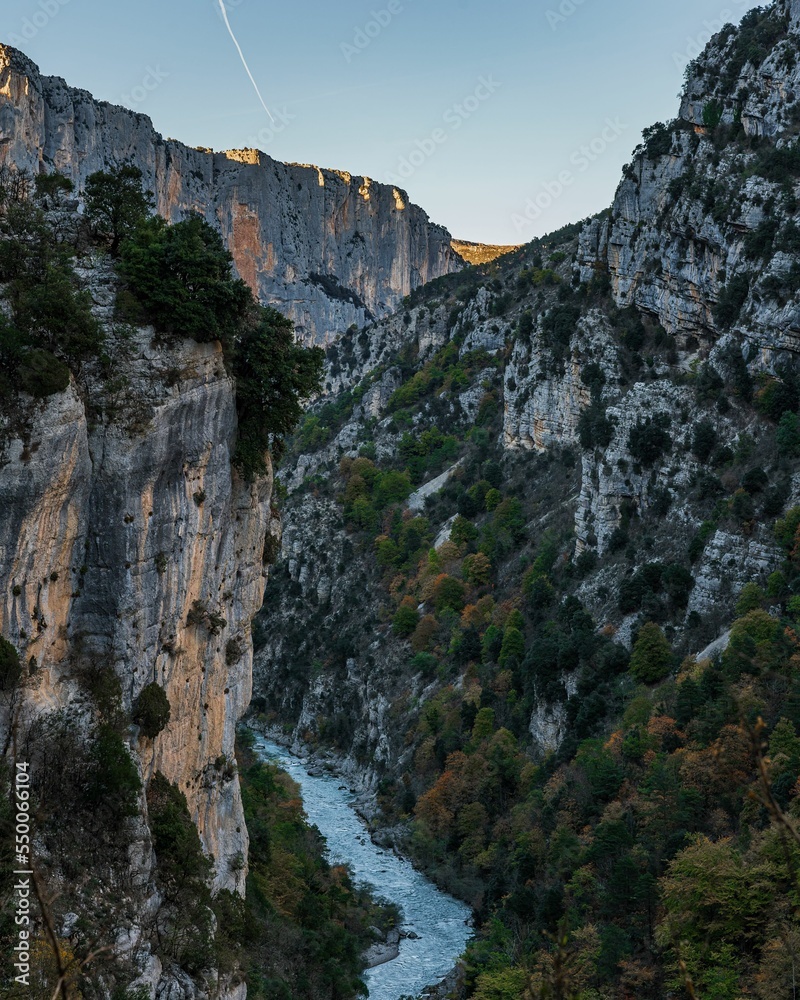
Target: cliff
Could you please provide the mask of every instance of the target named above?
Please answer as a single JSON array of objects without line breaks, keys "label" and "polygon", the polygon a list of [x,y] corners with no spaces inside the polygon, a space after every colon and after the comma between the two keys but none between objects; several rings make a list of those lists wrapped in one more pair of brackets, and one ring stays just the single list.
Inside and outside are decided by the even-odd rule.
[{"label": "cliff", "polygon": [[425,282],[464,266],[451,247],[449,234],[409,201],[405,192],[344,172],[278,162],[256,149],[219,152],[192,148],[158,135],[148,117],[92,98],[88,92],[72,88],[59,78],[43,76],[27,57],[9,46],[0,46],[0,161],[33,172],[59,170],[80,188],[91,173],[126,161],[139,167],[156,199],[158,213],[175,222],[189,212],[198,212],[222,231],[240,273],[263,303],[272,305],[294,320],[299,336],[308,342],[327,343],[353,324],[360,326],[395,309],[404,297]]},{"label": "cliff", "polygon": [[[427,549],[447,543],[457,514],[476,523],[459,539],[461,558],[478,547],[493,560],[490,594],[525,608],[520,567],[533,564],[545,532],[564,532],[557,565],[574,567],[563,589],[589,609],[601,631],[630,646],[646,613],[665,623],[680,654],[696,653],[724,633],[742,587],[753,581],[765,586],[783,556],[772,535],[772,518],[797,500],[799,479],[775,443],[772,392],[796,399],[797,199],[800,170],[794,157],[800,118],[799,5],[779,4],[749,14],[741,28],[726,27],[689,71],[679,119],[650,130],[632,158],[609,212],[414,295],[411,309],[343,339],[328,352],[327,396],[314,410],[279,475],[288,488],[283,555],[262,613],[256,662],[256,706],[272,724],[339,749],[353,772],[369,760],[364,786],[374,793],[384,772],[409,780],[409,728],[449,683],[466,692],[471,670],[480,669],[484,690],[493,668],[458,665],[459,629],[425,590]],[[566,705],[577,714],[578,674],[565,668],[556,685],[535,682],[523,707],[533,754],[553,752],[570,734]],[[429,486],[430,500],[405,504],[401,515],[355,507],[346,463],[365,458],[383,469],[406,470],[413,488]],[[503,495],[518,500],[526,522],[524,536],[498,543],[493,514],[472,502],[488,459],[503,469]],[[660,607],[662,589],[642,604],[627,597],[655,561],[682,579],[679,604]],[[427,642],[399,643],[390,622],[404,596],[439,627]],[[419,516],[423,547],[406,561],[380,558],[386,535],[401,551],[404,524]],[[428,432],[453,437],[459,445],[445,457],[427,457],[421,439]],[[438,675],[420,673],[420,649],[440,659]],[[303,631],[299,621],[310,605],[316,629]],[[354,726],[342,727],[353,703],[360,706]],[[483,591],[461,576],[474,603]],[[436,565],[459,566],[449,549]],[[316,663],[316,671],[294,669],[297,662]],[[530,672],[537,672],[535,648],[529,649]]]},{"label": "cliff", "polygon": [[[109,322],[114,296],[114,275],[106,263],[85,264],[81,272],[98,317],[108,324],[106,347],[116,374],[111,382],[92,365],[64,391],[38,402],[26,397],[3,418],[0,498],[5,514],[0,529],[0,632],[19,650],[26,669],[18,697],[3,704],[2,724],[7,747],[13,719],[18,740],[49,713],[70,712],[85,720],[87,670],[113,674],[121,684],[122,710],[128,714],[144,686],[157,681],[172,705],[171,724],[153,740],[135,736],[131,748],[143,782],[159,770],[184,793],[205,849],[214,858],[213,888],[243,892],[248,844],[234,754],[235,726],[250,702],[252,657],[251,620],[262,602],[265,581],[264,540],[273,523],[271,474],[248,486],[230,466],[237,427],[234,383],[225,371],[220,345],[154,343],[152,329],[119,328]],[[148,984],[173,998],[194,996],[192,982],[151,955],[147,923],[160,898],[153,882],[153,860],[146,811],[128,862],[134,887],[132,914],[120,900],[111,920],[119,922],[103,929]],[[191,614],[197,605],[225,620],[214,628]],[[240,986],[226,990],[221,995],[241,996]]]}]

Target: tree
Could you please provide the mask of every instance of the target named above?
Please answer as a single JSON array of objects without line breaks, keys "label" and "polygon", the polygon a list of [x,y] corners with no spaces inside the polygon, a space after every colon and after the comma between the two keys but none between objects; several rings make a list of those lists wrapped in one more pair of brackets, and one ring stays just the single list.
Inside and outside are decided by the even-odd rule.
[{"label": "tree", "polygon": [[132,165],[125,165],[109,172],[97,172],[89,176],[86,185],[86,216],[96,235],[108,243],[111,254],[117,257],[123,240],[130,236],[152,211],[153,199],[151,193],[143,191],[143,176],[140,169]]},{"label": "tree", "polygon": [[[254,307],[253,296],[248,286],[233,274],[233,260],[219,233],[197,214],[182,222],[170,226],[158,216],[139,225],[121,247],[120,275],[125,279],[132,302],[128,311],[152,324],[161,332],[173,336],[190,338],[202,343],[220,342],[230,347]],[[257,343],[266,325],[268,337],[275,325],[274,317],[256,315],[250,328],[251,340]],[[246,341],[241,347],[246,351]]]},{"label": "tree", "polygon": [[428,651],[434,638],[437,634],[439,630],[439,623],[433,615],[426,615],[420,620],[411,638],[411,643],[413,650],[417,653]]},{"label": "tree", "polygon": [[666,413],[662,412],[638,421],[636,425],[631,429],[628,440],[628,448],[635,461],[646,467],[652,466],[672,449],[672,439],[669,433],[672,418]]},{"label": "tree", "polygon": [[70,383],[70,372],[66,365],[51,353],[40,349],[33,349],[23,353],[20,358],[16,373],[18,388],[35,398],[42,399],[65,391]]},{"label": "tree", "polygon": [[763,608],[764,601],[766,596],[763,590],[755,582],[750,581],[743,587],[735,609],[736,616],[740,618],[755,610]]},{"label": "tree", "polygon": [[0,691],[8,691],[17,685],[22,675],[22,669],[18,653],[14,646],[0,635]]},{"label": "tree", "polygon": [[796,457],[800,452],[800,418],[797,414],[790,411],[785,411],[781,418],[776,433],[776,440],[780,454],[786,457]]},{"label": "tree", "polygon": [[488,584],[491,578],[492,566],[491,562],[487,556],[480,552],[474,555],[468,556],[464,561],[464,574],[469,583],[475,586],[482,586]]},{"label": "tree", "polygon": [[74,189],[74,185],[72,181],[64,175],[58,172],[48,174],[41,174],[36,176],[35,181],[35,189],[36,197],[40,199],[51,199],[56,203],[60,202],[62,196],[71,193]]},{"label": "tree", "polygon": [[521,662],[525,653],[525,646],[524,637],[521,631],[517,628],[511,627],[507,627],[504,634],[502,645],[498,661],[500,667],[504,667],[509,659],[515,658]]},{"label": "tree", "polygon": [[466,588],[462,582],[444,574],[437,580],[434,592],[434,603],[438,614],[449,609],[460,613],[464,609]]},{"label": "tree", "polygon": [[169,724],[171,713],[171,707],[166,694],[162,687],[155,683],[151,683],[144,688],[135,701],[132,718],[135,725],[139,726],[142,734],[149,739],[154,739]]},{"label": "tree", "polygon": [[295,341],[293,323],[272,308],[263,308],[255,325],[245,330],[237,340],[233,365],[237,381],[237,406],[239,417],[239,437],[235,461],[249,479],[265,470],[264,454],[270,448],[279,455],[284,437],[294,429],[303,415],[303,404],[320,389],[325,354],[318,348],[307,349]]},{"label": "tree", "polygon": [[392,627],[394,634],[402,638],[406,638],[412,635],[419,624],[420,618],[413,601],[406,603],[409,599],[405,599],[396,613],[393,620]]},{"label": "tree", "polygon": [[647,684],[652,684],[664,679],[670,672],[673,662],[672,650],[662,630],[657,624],[650,622],[642,627],[634,644],[630,667],[630,671],[637,680]]}]

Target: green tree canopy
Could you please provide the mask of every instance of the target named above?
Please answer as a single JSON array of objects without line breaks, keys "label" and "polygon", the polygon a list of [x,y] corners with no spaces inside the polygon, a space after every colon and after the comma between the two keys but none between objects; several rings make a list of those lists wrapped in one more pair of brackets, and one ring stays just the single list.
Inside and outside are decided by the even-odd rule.
[{"label": "green tree canopy", "polygon": [[633,648],[630,666],[631,672],[636,679],[644,683],[651,684],[664,679],[669,673],[672,667],[673,657],[670,645],[660,627],[651,622],[644,625],[640,631]]},{"label": "green tree canopy", "polygon": [[220,341],[226,345],[231,344],[253,305],[253,297],[247,285],[234,275],[232,258],[219,233],[197,214],[175,225],[169,225],[158,216],[141,223],[122,246],[119,270],[127,284],[129,295],[134,301],[124,303],[134,319],[145,319],[165,334],[190,338],[202,343]]},{"label": "green tree canopy", "polygon": [[151,194],[143,190],[143,176],[140,169],[132,165],[124,165],[107,172],[97,172],[89,176],[86,185],[86,216],[96,236],[108,243],[110,251],[115,257],[118,253],[123,241],[130,236],[152,211],[153,201]]},{"label": "green tree canopy", "polygon": [[323,371],[324,355],[321,349],[304,347],[295,341],[293,323],[272,308],[262,308],[254,324],[244,327],[237,340],[233,358],[233,366],[237,381],[237,400],[239,415],[239,441],[236,457],[237,464],[247,474],[264,472],[264,453],[270,448],[280,454],[284,436],[290,433],[301,419],[303,412],[303,403],[319,390]]}]

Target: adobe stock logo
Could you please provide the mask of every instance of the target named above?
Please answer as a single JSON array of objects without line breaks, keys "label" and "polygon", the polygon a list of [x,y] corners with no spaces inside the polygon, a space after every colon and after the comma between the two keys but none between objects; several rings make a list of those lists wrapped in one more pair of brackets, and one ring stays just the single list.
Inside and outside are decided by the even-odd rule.
[{"label": "adobe stock logo", "polygon": [[148,66],[144,77],[139,85],[135,87],[128,93],[122,95],[120,102],[123,106],[134,109],[142,105],[152,93],[159,89],[163,82],[170,78],[171,74],[158,67]]},{"label": "adobe stock logo", "polygon": [[369,47],[372,43],[392,22],[404,9],[401,0],[390,0],[385,8],[370,11],[370,20],[362,27],[355,28],[352,43],[343,42],[340,46],[343,55],[349,65],[354,58]]},{"label": "adobe stock logo", "polygon": [[37,36],[41,30],[47,27],[50,23],[71,0],[38,0],[39,9],[30,17],[23,20],[19,34],[10,34],[9,43],[16,48],[20,48]]},{"label": "adobe stock logo", "polygon": [[457,132],[478,110],[486,102],[499,90],[502,84],[491,75],[480,77],[474,91],[445,111],[441,119],[448,128],[436,128],[426,137],[415,141],[415,148],[405,157],[400,160],[394,173],[389,174],[387,178],[388,182],[399,187],[406,181],[448,142],[451,134]]},{"label": "adobe stock logo", "polygon": [[577,181],[577,175],[588,171],[621,136],[629,127],[618,118],[614,119],[608,118],[602,131],[590,141],[582,145],[570,155],[570,164],[574,169],[564,170],[555,178],[542,184],[537,194],[528,199],[523,214],[514,214],[511,221],[519,234],[542,217],[566,192]]}]

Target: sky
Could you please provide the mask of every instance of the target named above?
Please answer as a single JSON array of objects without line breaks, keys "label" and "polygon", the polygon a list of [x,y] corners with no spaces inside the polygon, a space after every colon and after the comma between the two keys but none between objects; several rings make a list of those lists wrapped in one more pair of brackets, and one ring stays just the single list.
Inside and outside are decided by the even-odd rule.
[{"label": "sky", "polygon": [[281,160],[336,168],[399,186],[458,239],[497,244],[519,244],[607,208],[644,127],[676,116],[685,65],[725,22],[736,22],[756,4],[747,0],[479,0],[323,0],[225,0],[228,16],[273,121],[262,105],[227,30],[216,0],[4,0],[0,6],[0,40],[21,47],[47,74],[149,115],[160,133],[192,145],[224,149],[254,146]]}]

